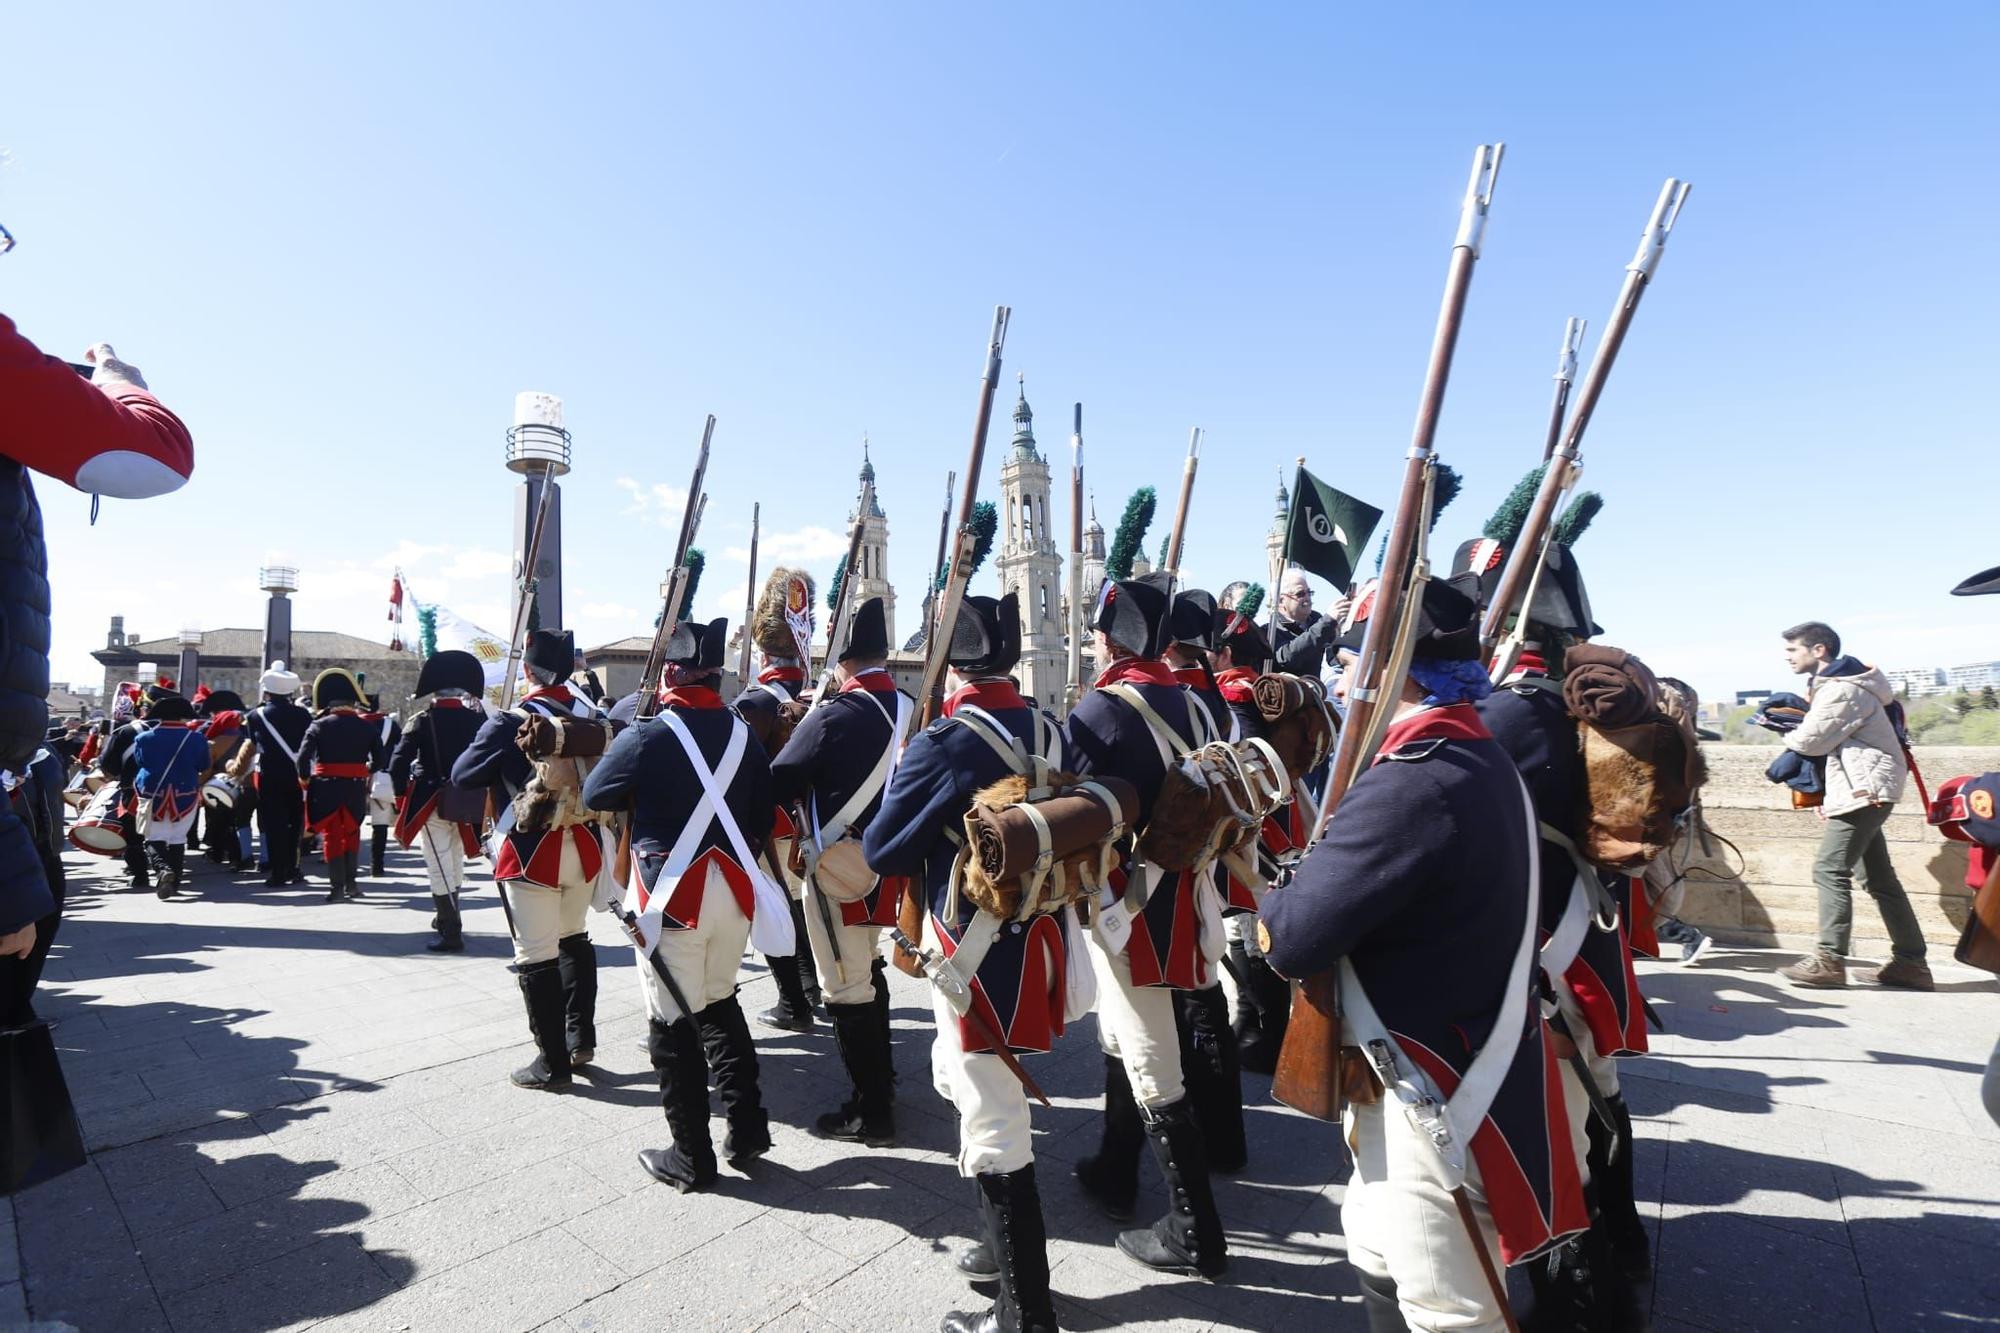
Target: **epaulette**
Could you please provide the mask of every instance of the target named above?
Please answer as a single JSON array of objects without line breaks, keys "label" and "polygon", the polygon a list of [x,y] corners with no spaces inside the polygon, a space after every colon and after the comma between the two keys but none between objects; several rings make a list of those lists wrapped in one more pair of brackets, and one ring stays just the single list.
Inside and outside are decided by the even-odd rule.
[{"label": "epaulette", "polygon": [[1398,761],[1420,761],[1428,758],[1447,742],[1446,737],[1434,737],[1427,739],[1410,742],[1382,756],[1383,759]]}]

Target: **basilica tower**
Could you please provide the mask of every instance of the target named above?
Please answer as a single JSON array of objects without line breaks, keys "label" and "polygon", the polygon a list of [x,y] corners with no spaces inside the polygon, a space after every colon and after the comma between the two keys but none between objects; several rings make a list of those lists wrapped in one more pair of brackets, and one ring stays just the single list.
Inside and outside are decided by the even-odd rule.
[{"label": "basilica tower", "polygon": [[[869,510],[864,516],[858,568],[845,582],[852,591],[848,600],[854,604],[877,595],[883,599],[887,637],[892,646],[897,642],[895,631],[895,592],[888,579],[887,547],[888,533],[886,516],[873,489],[875,474],[864,438],[864,458],[859,480],[869,493]],[[857,516],[850,514],[850,523]]]},{"label": "basilica tower", "polygon": [[1065,648],[1061,594],[1061,562],[1049,513],[1050,471],[1046,460],[1039,454],[1032,429],[1032,411],[1025,400],[1024,378],[1014,414],[1015,434],[1001,471],[1000,546],[998,564],[1003,594],[1013,590],[1018,598],[1023,638],[1019,671],[1022,693],[1046,708],[1060,710],[1065,686]]}]

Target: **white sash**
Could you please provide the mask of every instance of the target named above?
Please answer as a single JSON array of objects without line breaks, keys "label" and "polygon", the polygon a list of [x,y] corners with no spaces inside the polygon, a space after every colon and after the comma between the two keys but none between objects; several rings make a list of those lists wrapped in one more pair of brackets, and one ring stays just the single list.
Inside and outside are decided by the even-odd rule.
[{"label": "white sash", "polygon": [[[710,818],[721,824],[739,867],[750,880],[755,908],[751,917],[751,941],[760,953],[780,957],[795,953],[797,943],[787,899],[782,889],[770,881],[753,855],[724,795],[740,764],[749,734],[747,725],[736,718],[722,759],[716,770],[710,770],[695,740],[675,711],[668,709],[656,718],[675,735],[705,793],[676,843],[660,875],[676,881],[692,862]],[[650,918],[649,946],[657,940],[659,917],[651,912],[641,917],[642,930]]]},{"label": "white sash", "polygon": [[261,721],[261,730],[269,736],[280,752],[285,755],[296,771],[298,767],[298,749],[287,742],[265,708],[260,707],[254,713]]},{"label": "white sash", "polygon": [[1518,1008],[1527,1001],[1539,919],[1539,837],[1533,802],[1517,774],[1528,832],[1527,901],[1523,933],[1513,959],[1495,1025],[1449,1099],[1443,1099],[1433,1082],[1404,1053],[1373,1007],[1349,958],[1340,959],[1339,984],[1346,1033],[1366,1051],[1373,1043],[1381,1042],[1393,1058],[1395,1079],[1389,1090],[1401,1101],[1410,1120],[1429,1139],[1446,1166],[1448,1180],[1454,1188],[1464,1183],[1471,1140],[1483,1123],[1519,1047],[1526,1017]]},{"label": "white sash", "polygon": [[866,696],[893,728],[883,752],[869,776],[825,825],[819,823],[817,795],[813,801],[814,841],[817,850],[824,851],[827,844],[838,841],[875,796],[882,791],[900,760],[903,740],[910,717],[910,698],[898,692],[896,696],[896,711],[893,719],[871,691],[854,691]]}]

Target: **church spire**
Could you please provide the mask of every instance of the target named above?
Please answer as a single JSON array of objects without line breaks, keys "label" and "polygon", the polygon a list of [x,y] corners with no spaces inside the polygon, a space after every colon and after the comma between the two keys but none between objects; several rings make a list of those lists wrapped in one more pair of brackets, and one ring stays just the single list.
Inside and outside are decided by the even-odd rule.
[{"label": "church spire", "polygon": [[864,431],[864,457],[859,476],[861,486],[868,489],[870,494],[870,508],[867,517],[874,518],[882,518],[886,516],[879,503],[879,495],[872,490],[876,475],[869,454],[869,439]]},{"label": "church spire", "polygon": [[1025,397],[1025,373],[1017,373],[1018,397],[1013,417],[1015,424],[1015,433],[1012,443],[1016,452],[1030,458],[1040,458],[1032,428],[1032,411]]}]

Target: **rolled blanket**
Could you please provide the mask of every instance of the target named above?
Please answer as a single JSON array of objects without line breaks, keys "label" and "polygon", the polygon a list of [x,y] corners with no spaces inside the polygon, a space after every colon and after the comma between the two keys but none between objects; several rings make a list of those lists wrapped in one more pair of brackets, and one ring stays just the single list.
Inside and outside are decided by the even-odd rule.
[{"label": "rolled blanket", "polygon": [[1599,728],[1621,728],[1652,719],[1658,715],[1659,686],[1651,670],[1637,657],[1613,647],[1582,644],[1571,647],[1564,657],[1563,699],[1572,715]]},{"label": "rolled blanket", "polygon": [[[978,793],[964,820],[968,844],[983,876],[996,884],[1016,879],[1033,871],[1042,852],[1040,833],[1034,818],[1024,809],[1025,779],[1015,778],[994,784]],[[1035,811],[1048,826],[1051,856],[1058,861],[1105,840],[1117,825],[1129,826],[1138,817],[1138,795],[1132,784],[1120,778],[1101,778],[1093,781],[1118,803],[1115,812],[1096,793],[1068,778],[1051,797],[1033,803]]]},{"label": "rolled blanket", "polygon": [[1324,706],[1324,687],[1315,679],[1284,673],[1267,673],[1258,677],[1252,685],[1252,699],[1265,724],[1265,738],[1273,747],[1294,783],[1312,773],[1329,754],[1334,740],[1334,723]]},{"label": "rolled blanket", "polygon": [[517,747],[531,759],[595,757],[604,754],[610,738],[610,728],[607,722],[590,719],[529,714],[516,737]]},{"label": "rolled blanket", "polygon": [[1295,675],[1280,673],[1266,673],[1256,678],[1252,687],[1254,703],[1261,717],[1268,722],[1275,722],[1303,708],[1307,701],[1306,685],[1302,678]]}]

